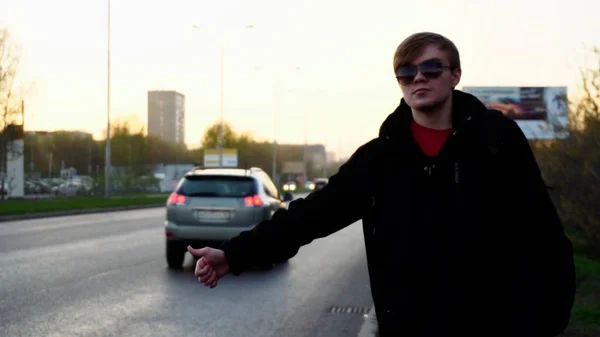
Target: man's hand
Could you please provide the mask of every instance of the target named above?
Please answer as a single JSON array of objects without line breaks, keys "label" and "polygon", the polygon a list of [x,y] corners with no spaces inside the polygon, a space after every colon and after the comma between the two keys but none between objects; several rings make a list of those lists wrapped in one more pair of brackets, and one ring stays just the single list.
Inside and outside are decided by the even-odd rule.
[{"label": "man's hand", "polygon": [[190,246],[186,249],[194,256],[200,258],[196,265],[195,274],[199,281],[212,288],[216,287],[218,280],[226,274],[230,270],[224,253],[222,250],[206,247],[199,249],[195,249]]}]

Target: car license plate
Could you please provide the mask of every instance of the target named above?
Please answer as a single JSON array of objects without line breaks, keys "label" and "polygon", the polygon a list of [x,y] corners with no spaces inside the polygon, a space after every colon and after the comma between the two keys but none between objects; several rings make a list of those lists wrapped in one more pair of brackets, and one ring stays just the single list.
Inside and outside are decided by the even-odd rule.
[{"label": "car license plate", "polygon": [[201,220],[228,220],[230,216],[230,212],[225,210],[199,210],[195,211],[196,218],[197,218]]}]

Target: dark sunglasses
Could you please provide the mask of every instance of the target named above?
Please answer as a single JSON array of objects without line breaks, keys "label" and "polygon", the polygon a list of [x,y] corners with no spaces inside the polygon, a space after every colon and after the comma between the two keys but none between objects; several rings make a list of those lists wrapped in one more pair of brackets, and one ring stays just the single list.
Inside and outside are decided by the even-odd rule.
[{"label": "dark sunglasses", "polygon": [[407,85],[412,84],[419,71],[424,77],[430,79],[434,79],[439,78],[445,68],[451,68],[448,66],[444,66],[441,60],[437,59],[429,59],[417,65],[406,65],[399,67],[396,71],[396,77],[401,85]]}]

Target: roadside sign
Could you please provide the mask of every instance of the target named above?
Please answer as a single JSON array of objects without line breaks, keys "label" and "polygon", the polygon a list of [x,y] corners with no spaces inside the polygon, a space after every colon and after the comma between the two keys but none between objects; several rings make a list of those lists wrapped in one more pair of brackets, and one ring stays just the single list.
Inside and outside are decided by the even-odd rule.
[{"label": "roadside sign", "polygon": [[223,159],[222,157],[223,162],[221,166],[220,160],[219,149],[204,149],[204,167],[227,167],[234,168],[238,167],[238,158],[237,149],[223,149],[222,151]]}]

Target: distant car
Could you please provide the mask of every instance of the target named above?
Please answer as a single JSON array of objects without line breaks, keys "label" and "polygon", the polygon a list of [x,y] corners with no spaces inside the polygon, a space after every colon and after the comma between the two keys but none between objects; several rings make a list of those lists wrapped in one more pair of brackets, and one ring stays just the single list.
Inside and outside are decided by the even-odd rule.
[{"label": "distant car", "polygon": [[310,181],[307,181],[305,184],[305,189],[311,191],[315,189],[315,185],[314,182]]},{"label": "distant car", "polygon": [[319,179],[315,179],[314,185],[315,185],[314,189],[317,190],[322,188],[328,184],[328,179],[326,178],[317,178]]},{"label": "distant car", "polygon": [[165,227],[166,241],[166,258],[169,268],[181,268],[187,246],[191,245],[196,247],[224,241],[237,235],[243,231],[251,229],[260,222],[271,218],[274,212],[281,208],[285,208],[286,204],[282,201],[277,189],[267,174],[259,168],[249,169],[198,169],[188,172],[179,182],[175,190],[170,196],[167,202]]},{"label": "distant car", "polygon": [[287,192],[287,191],[291,192],[295,191],[297,187],[295,182],[288,182],[283,185],[283,190]]}]

